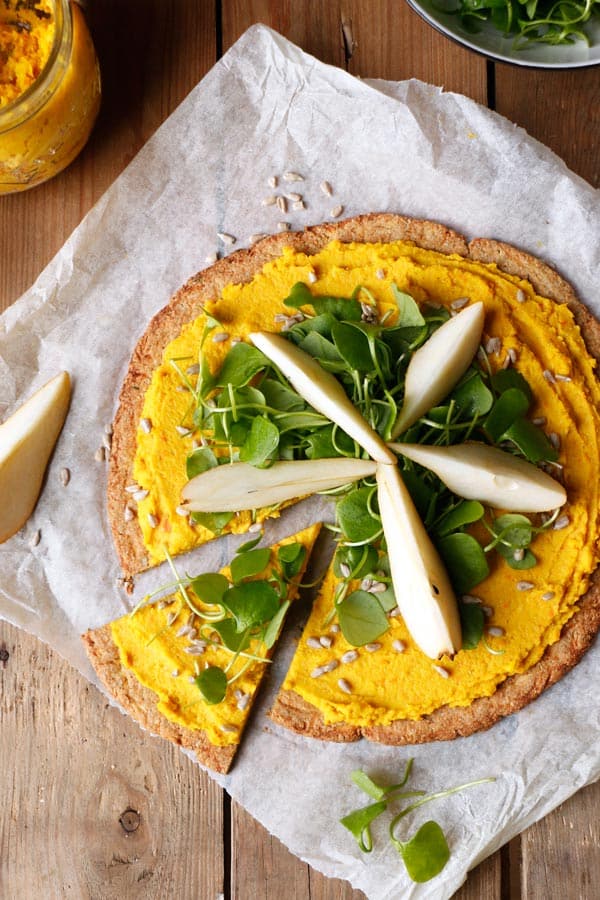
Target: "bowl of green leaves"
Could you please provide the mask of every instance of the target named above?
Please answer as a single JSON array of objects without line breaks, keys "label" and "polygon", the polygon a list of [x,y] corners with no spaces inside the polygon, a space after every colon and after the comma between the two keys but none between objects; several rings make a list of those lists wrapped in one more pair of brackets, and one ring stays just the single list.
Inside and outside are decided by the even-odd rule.
[{"label": "bowl of green leaves", "polygon": [[462,45],[491,59],[527,67],[552,69],[579,68],[600,64],[600,0],[407,0],[410,6],[434,28]]}]

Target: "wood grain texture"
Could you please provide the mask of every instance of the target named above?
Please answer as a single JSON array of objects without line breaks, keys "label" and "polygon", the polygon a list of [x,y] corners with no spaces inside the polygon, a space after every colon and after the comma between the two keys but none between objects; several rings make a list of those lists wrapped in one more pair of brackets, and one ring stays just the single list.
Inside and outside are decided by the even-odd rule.
[{"label": "wood grain texture", "polygon": [[[118,712],[63,661],[40,642],[5,623],[0,623],[0,759],[4,776],[0,781],[0,897],[15,900],[66,898],[100,900],[175,897],[180,900],[262,900],[292,896],[298,900],[358,900],[362,895],[343,882],[329,880],[299,861],[234,803],[225,836],[222,791],[172,746],[146,734]],[[399,0],[176,0],[95,0],[87,5],[103,74],[103,106],[91,140],[75,163],[51,182],[23,195],[0,198],[0,310],[10,304],[31,284],[85,214],[165,118],[216,61],[220,42],[225,50],[255,21],[267,23],[324,61],[365,77],[420,78],[487,102],[486,64],[430,30]],[[456,896],[461,900],[596,900],[600,880],[598,819],[599,783],[583,791],[475,869]],[[568,73],[534,72],[496,65],[496,104],[499,111],[556,151],[580,175],[598,186],[600,158],[600,82],[595,70]]]}]

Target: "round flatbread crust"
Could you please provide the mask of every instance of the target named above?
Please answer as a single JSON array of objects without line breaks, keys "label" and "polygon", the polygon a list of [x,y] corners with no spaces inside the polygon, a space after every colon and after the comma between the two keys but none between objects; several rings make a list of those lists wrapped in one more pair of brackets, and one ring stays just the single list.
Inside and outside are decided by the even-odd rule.
[{"label": "round flatbread crust", "polygon": [[[501,270],[528,280],[539,294],[570,307],[591,355],[600,360],[600,325],[576,296],[571,286],[552,268],[539,259],[506,243],[480,238],[468,242],[461,235],[439,223],[386,213],[360,216],[340,222],[321,225],[295,233],[281,233],[267,238],[248,249],[240,250],[191,278],[153,319],[136,346],[122,388],[114,424],[108,487],[108,511],[116,549],[126,578],[130,578],[150,565],[136,519],[126,523],[123,516],[127,485],[131,484],[137,429],[145,394],[155,368],[161,363],[164,347],[179,334],[185,324],[199,316],[206,301],[216,300],[227,283],[247,283],[269,261],[279,256],[285,246],[313,255],[332,240],[364,242],[413,241],[417,246],[497,265]],[[387,726],[359,727],[343,723],[327,725],[321,713],[293,691],[280,691],[270,715],[273,721],[303,735],[330,741],[353,741],[365,736],[370,740],[396,745],[452,739],[489,728],[499,719],[524,707],[574,666],[589,647],[600,628],[600,576],[597,569],[586,594],[558,640],[528,672],[507,678],[490,697],[477,699],[467,707],[443,707],[419,720],[400,720]],[[90,655],[97,670],[115,697],[139,719],[153,731],[165,732],[146,705],[155,706],[152,692],[140,686],[138,691],[121,666],[109,633]]]}]

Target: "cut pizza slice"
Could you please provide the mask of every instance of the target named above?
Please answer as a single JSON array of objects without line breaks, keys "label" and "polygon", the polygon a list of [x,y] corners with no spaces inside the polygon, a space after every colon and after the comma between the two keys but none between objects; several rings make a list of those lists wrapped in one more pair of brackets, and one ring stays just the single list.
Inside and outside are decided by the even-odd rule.
[{"label": "cut pizza slice", "polygon": [[84,644],[97,674],[115,700],[144,727],[194,752],[201,763],[218,772],[228,772],[290,603],[294,602],[321,525],[314,525],[268,548],[257,547],[254,539],[239,549],[229,568],[182,581],[178,592],[83,635]]}]

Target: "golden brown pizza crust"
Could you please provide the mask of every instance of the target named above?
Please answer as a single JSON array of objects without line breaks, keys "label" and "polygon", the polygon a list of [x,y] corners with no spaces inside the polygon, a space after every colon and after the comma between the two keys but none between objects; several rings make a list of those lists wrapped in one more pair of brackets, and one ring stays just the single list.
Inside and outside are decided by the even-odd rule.
[{"label": "golden brown pizza crust", "polygon": [[210,742],[204,732],[186,728],[170,721],[157,710],[157,695],[151,690],[140,683],[132,672],[121,665],[118,647],[113,641],[110,623],[97,629],[86,632],[82,637],[87,653],[96,672],[110,694],[119,704],[128,713],[146,729],[194,752],[201,763],[218,773],[227,773],[238,748],[237,744],[226,746],[216,746]]},{"label": "golden brown pizza crust", "polygon": [[115,546],[125,577],[129,578],[148,567],[149,563],[137,519],[125,522],[124,511],[128,497],[125,488],[132,483],[137,431],[145,394],[154,370],[161,363],[164,347],[180,333],[184,325],[198,317],[206,301],[217,300],[226,284],[248,282],[269,261],[279,257],[286,245],[306,254],[317,253],[332,240],[370,242],[414,241],[418,246],[446,253],[467,254],[467,244],[463,237],[441,224],[386,213],[359,216],[342,222],[319,225],[301,232],[282,233],[268,237],[250,248],[238,251],[191,278],[154,317],[136,346],[121,390],[118,408],[114,422],[108,484],[108,513]]}]

